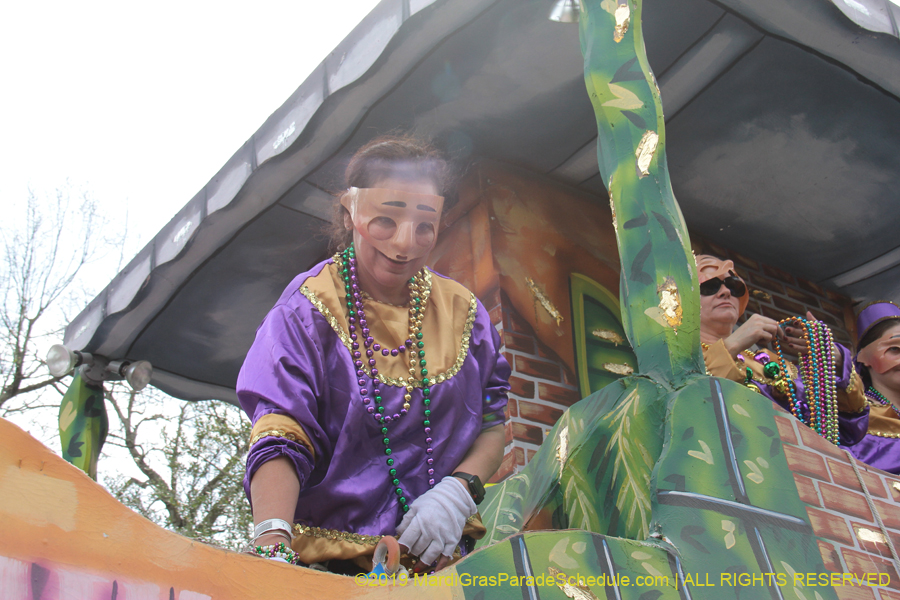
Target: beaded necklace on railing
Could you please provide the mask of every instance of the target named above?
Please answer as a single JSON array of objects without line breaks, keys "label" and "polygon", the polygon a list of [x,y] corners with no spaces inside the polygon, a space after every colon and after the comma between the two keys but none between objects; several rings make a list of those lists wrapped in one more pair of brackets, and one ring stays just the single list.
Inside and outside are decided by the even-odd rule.
[{"label": "beaded necklace on railing", "polygon": [[[389,425],[397,422],[409,412],[417,375],[421,375],[426,456],[429,488],[435,485],[432,453],[430,381],[427,377],[426,363],[422,327],[425,310],[431,291],[430,279],[424,268],[408,281],[410,296],[409,321],[409,336],[405,343],[396,348],[389,349],[376,342],[370,333],[364,309],[362,294],[358,281],[355,251],[352,245],[341,253],[341,273],[345,287],[352,352],[362,402],[366,409],[381,426],[389,477],[403,513],[408,512],[409,504],[398,475],[390,446]],[[409,372],[403,404],[399,411],[391,415],[383,404],[375,357],[375,353],[380,351],[383,357],[394,357],[403,356],[409,351]],[[368,368],[361,357],[365,351]],[[367,385],[372,384],[371,399]],[[360,333],[363,341],[361,350],[359,340]]]},{"label": "beaded necklace on railing", "polygon": [[[823,323],[798,317],[781,320],[778,324],[794,324],[803,329],[803,335],[807,348],[800,358],[799,364],[800,377],[804,387],[803,398],[799,398],[793,380],[788,378],[788,386],[791,410],[795,417],[812,428],[821,436],[835,444],[839,445],[837,413],[837,402],[835,364],[832,351],[833,339],[830,329]],[[787,373],[787,362],[783,355],[779,341],[776,337],[775,345],[782,373]]]},{"label": "beaded necklace on railing", "polygon": [[865,390],[865,395],[869,398],[881,405],[888,406],[900,417],[900,410],[882,394],[872,386],[870,386]]}]

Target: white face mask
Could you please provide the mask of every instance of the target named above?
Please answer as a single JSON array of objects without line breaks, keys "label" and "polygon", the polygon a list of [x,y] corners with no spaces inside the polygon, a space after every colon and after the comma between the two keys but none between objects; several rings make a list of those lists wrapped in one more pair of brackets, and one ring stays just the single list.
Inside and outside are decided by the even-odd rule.
[{"label": "white face mask", "polygon": [[435,246],[444,198],[439,196],[378,188],[351,188],[341,198],[341,203],[349,212],[355,229],[375,248],[389,258],[396,260],[413,260],[426,256]]}]

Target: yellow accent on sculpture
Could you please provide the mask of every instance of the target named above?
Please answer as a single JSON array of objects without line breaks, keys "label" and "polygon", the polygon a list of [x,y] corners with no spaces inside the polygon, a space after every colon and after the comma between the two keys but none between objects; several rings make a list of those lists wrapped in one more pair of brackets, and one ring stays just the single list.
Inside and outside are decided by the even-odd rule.
[{"label": "yellow accent on sculpture", "polygon": [[568,426],[565,426],[560,432],[558,439],[558,445],[556,455],[556,457],[560,465],[560,477],[562,477],[563,470],[568,457]]},{"label": "yellow accent on sculpture", "polygon": [[604,363],[603,368],[607,371],[618,375],[625,376],[631,375],[634,371],[633,368],[626,364],[608,363]]},{"label": "yellow accent on sculpture", "polygon": [[614,14],[616,22],[614,34],[614,41],[617,43],[621,42],[624,38],[628,30],[630,23],[630,7],[626,4],[618,7]]},{"label": "yellow accent on sculpture", "polygon": [[558,310],[546,296],[543,292],[530,277],[526,277],[526,283],[529,291],[533,297],[547,312],[556,322],[558,327],[564,319]]},{"label": "yellow accent on sculpture", "polygon": [[611,330],[597,328],[599,329],[595,329],[591,332],[593,336],[606,341],[612,342],[617,345],[626,341],[617,333]]},{"label": "yellow accent on sculpture", "polygon": [[667,276],[662,283],[657,289],[660,299],[659,307],[666,322],[671,327],[676,328],[681,325],[683,313],[681,303],[680,295],[675,280],[671,277]]},{"label": "yellow accent on sculpture", "polygon": [[636,166],[639,178],[646,177],[649,173],[649,167],[657,149],[659,137],[656,132],[648,130],[643,135],[635,151],[636,162]]},{"label": "yellow accent on sculpture", "polygon": [[[548,571],[557,582],[556,584],[563,593],[569,598],[573,600],[599,600],[592,590],[588,587],[583,579],[579,578],[575,586],[567,582],[571,578],[554,567],[549,567]],[[557,583],[561,580],[565,580],[563,584]]]}]

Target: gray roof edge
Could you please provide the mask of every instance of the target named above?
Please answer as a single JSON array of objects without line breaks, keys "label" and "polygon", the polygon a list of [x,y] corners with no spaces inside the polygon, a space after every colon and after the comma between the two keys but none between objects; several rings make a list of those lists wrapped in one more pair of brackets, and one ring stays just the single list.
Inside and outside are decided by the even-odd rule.
[{"label": "gray roof edge", "polygon": [[[276,202],[324,159],[340,149],[368,108],[393,87],[413,65],[455,31],[470,21],[498,0],[382,0],[336,48],[211,179],[65,329],[64,344],[72,349],[85,350],[113,358],[125,358],[133,341],[195,270],[251,219]],[[419,27],[404,29],[405,38],[397,39],[406,18],[414,18]],[[364,63],[347,61],[354,54],[367,57]],[[389,36],[384,21],[397,24]],[[370,52],[371,46],[362,47],[367,42],[377,45],[377,52]],[[375,74],[384,76],[372,85],[368,85]],[[305,118],[299,126],[297,116]]]},{"label": "gray roof edge", "polygon": [[837,62],[895,97],[900,99],[900,42],[894,34],[874,33],[861,27],[843,12],[834,0],[794,0],[787,2],[780,0],[716,0],[721,4],[771,34],[797,43]]},{"label": "gray roof edge", "polygon": [[235,389],[193,380],[161,370],[154,369],[151,385],[172,396],[191,401],[218,400],[227,402],[236,406],[240,406]]}]

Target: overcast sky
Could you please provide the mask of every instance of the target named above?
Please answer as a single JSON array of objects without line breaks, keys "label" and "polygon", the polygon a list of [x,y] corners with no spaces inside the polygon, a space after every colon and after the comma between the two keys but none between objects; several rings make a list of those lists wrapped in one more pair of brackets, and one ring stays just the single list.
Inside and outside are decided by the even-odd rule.
[{"label": "overcast sky", "polygon": [[[24,204],[29,187],[47,196],[66,182],[93,195],[114,224],[123,224],[128,213],[127,262],[187,203],[375,5],[378,0],[213,2],[206,0],[159,0],[152,3],[88,0],[64,1],[5,1],[0,8],[0,200],[6,219]],[[59,453],[55,411],[49,410],[14,419]],[[109,443],[100,470],[105,474],[117,471],[137,475],[134,465]],[[86,287],[98,293],[116,272],[117,257],[113,251]],[[111,413],[112,428],[119,427]]]},{"label": "overcast sky", "polygon": [[4,205],[23,201],[29,185],[37,191],[50,191],[67,181],[92,192],[109,214],[120,219],[129,211],[130,249],[132,256],[197,192],[376,4],[378,0],[213,2],[206,0],[162,0],[151,3],[89,0],[61,2],[55,1],[5,2],[0,10],[0,69],[3,93],[0,97],[0,196]]}]

